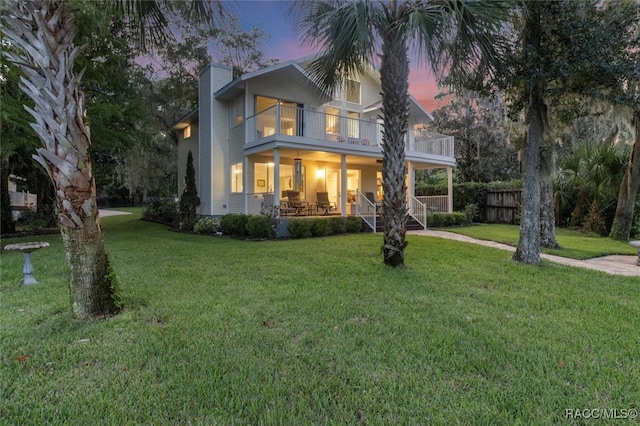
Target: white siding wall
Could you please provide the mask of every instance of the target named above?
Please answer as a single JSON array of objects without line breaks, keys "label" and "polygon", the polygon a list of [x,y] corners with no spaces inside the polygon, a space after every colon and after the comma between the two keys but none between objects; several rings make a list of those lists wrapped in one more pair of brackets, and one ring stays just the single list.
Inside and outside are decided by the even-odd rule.
[{"label": "white siding wall", "polygon": [[[226,185],[229,195],[228,208],[225,213],[244,213],[244,195],[230,193],[231,187],[230,181],[231,177],[230,170],[232,164],[243,163],[244,159],[244,124],[231,129],[230,128],[229,135],[228,153],[229,163],[226,171],[227,181],[230,182]],[[247,179],[253,171],[247,170],[249,166],[244,164],[243,169],[243,179],[246,184],[243,189],[244,193],[251,192],[249,183],[253,181]]]},{"label": "white siding wall", "polygon": [[227,84],[232,81],[232,69],[226,66],[210,65],[200,75],[199,95],[200,153],[199,159],[200,179],[199,183],[201,203],[200,214],[205,215],[222,215],[228,212],[227,206],[229,173],[228,154],[229,127],[228,122],[228,109],[225,102],[214,99],[213,94]]}]

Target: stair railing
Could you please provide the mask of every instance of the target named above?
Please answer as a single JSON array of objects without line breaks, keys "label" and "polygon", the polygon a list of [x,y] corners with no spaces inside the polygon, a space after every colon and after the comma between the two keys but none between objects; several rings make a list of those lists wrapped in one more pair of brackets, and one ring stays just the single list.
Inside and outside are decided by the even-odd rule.
[{"label": "stair railing", "polygon": [[426,230],[427,228],[427,208],[425,204],[421,202],[414,196],[410,194],[407,194],[407,198],[409,210],[409,215],[413,216],[416,221]]},{"label": "stair railing", "polygon": [[355,198],[356,215],[360,217],[372,230],[373,233],[376,233],[376,221],[377,219],[376,204],[371,202],[365,195],[357,189],[356,192]]}]

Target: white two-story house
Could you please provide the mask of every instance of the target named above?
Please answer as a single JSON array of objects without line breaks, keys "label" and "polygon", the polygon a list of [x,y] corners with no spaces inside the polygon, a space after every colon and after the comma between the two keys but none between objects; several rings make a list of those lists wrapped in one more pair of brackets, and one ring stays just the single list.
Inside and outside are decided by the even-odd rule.
[{"label": "white two-story house", "polygon": [[[172,127],[179,132],[178,179],[179,183],[178,194],[182,194],[188,151],[192,152],[196,174],[197,189],[201,202],[199,215],[218,217],[228,213],[260,214],[267,199],[277,205],[287,197],[287,191],[296,190],[310,206],[314,206],[319,192],[326,192],[334,207],[330,213],[344,215],[357,214],[366,215],[365,203],[382,199],[381,91],[379,74],[372,68],[363,76],[355,77],[333,97],[314,85],[304,68],[311,59],[285,62],[233,78],[231,67],[212,64],[201,72],[199,86],[199,106]],[[452,211],[451,169],[455,166],[453,138],[416,129],[422,124],[432,121],[432,116],[411,97],[410,110],[410,131],[406,138],[407,183],[410,213],[422,223],[428,210]],[[414,194],[414,174],[417,169],[447,168],[449,178],[449,196],[415,199]],[[321,212],[312,209],[295,213],[313,215]]]}]

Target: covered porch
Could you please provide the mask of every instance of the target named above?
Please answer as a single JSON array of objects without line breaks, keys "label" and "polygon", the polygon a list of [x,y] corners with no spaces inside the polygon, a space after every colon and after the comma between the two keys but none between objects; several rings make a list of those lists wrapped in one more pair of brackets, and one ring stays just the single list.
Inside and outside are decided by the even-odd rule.
[{"label": "covered porch", "polygon": [[[246,156],[242,168],[244,172],[242,178],[245,192],[231,195],[242,199],[236,200],[243,203],[246,214],[265,214],[265,207],[274,206],[283,206],[282,201],[288,201],[288,191],[297,191],[305,204],[304,208],[296,210],[280,209],[279,216],[290,216],[359,215],[375,229],[375,224],[377,213],[376,205],[381,203],[383,198],[382,173],[382,161],[379,155],[362,155],[312,150],[306,150],[283,146],[277,146]],[[453,166],[415,160],[407,162],[407,200],[410,214],[426,225],[426,215],[431,212],[453,212],[452,187],[452,174]],[[418,169],[447,169],[449,184],[448,195],[415,198],[415,173]],[[332,205],[328,210],[317,207],[318,193],[325,193]]]}]

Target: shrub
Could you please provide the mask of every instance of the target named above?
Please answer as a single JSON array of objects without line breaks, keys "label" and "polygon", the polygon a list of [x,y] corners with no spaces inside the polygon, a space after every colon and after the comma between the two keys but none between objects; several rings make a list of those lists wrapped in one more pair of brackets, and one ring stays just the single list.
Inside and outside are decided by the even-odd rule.
[{"label": "shrub", "polygon": [[348,216],[346,219],[346,232],[349,233],[355,233],[362,232],[362,220],[360,217],[354,216]]},{"label": "shrub", "polygon": [[248,235],[252,238],[270,238],[274,235],[273,228],[273,223],[268,217],[260,215],[250,215],[247,219],[246,227],[246,231]]},{"label": "shrub", "polygon": [[462,212],[455,212],[453,213],[434,213],[427,216],[427,223],[428,227],[436,227],[459,226],[465,224],[467,221],[467,215]]},{"label": "shrub", "polygon": [[143,219],[162,223],[171,226],[175,226],[178,222],[179,215],[178,210],[178,206],[176,202],[170,199],[162,198],[155,198],[145,208],[142,215]]},{"label": "shrub", "polygon": [[294,219],[288,222],[287,229],[289,233],[292,238],[306,238],[311,236],[311,221],[303,219]]},{"label": "shrub", "polygon": [[196,212],[197,208],[201,203],[200,199],[197,194],[195,179],[195,170],[193,164],[192,152],[189,150],[188,155],[186,169],[186,173],[183,192],[179,202],[180,224],[180,228],[186,230],[193,230],[197,216]]},{"label": "shrub", "polygon": [[231,236],[246,236],[246,227],[248,220],[248,216],[243,214],[230,213],[222,216],[220,226],[222,230],[223,234]]},{"label": "shrub", "polygon": [[320,237],[328,235],[329,231],[329,223],[328,219],[324,218],[316,218],[311,220],[310,232],[313,237]]},{"label": "shrub", "polygon": [[193,229],[193,231],[199,234],[213,235],[220,231],[220,220],[215,218],[207,217],[201,217],[196,220]]},{"label": "shrub", "polygon": [[479,212],[479,208],[477,203],[471,203],[466,206],[464,212],[466,216],[467,220],[468,223],[472,223]]},{"label": "shrub", "polygon": [[344,234],[346,231],[346,221],[344,217],[331,217],[328,222],[329,222],[329,233],[332,234]]}]

